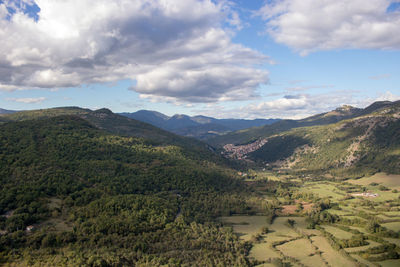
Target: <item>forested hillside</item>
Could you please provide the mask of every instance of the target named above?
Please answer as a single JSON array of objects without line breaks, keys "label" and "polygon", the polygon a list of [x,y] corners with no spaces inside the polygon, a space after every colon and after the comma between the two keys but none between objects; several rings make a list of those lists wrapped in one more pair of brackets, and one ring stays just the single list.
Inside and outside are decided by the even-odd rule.
[{"label": "forested hillside", "polygon": [[[189,157],[199,159],[205,159],[221,163],[227,163],[222,157],[216,157],[212,148],[204,143],[192,138],[183,137],[161,129],[146,123],[125,117],[114,113],[107,109],[101,109],[93,111],[89,109],[85,109],[77,107],[62,107],[47,109],[24,111],[0,116],[0,123],[29,120],[34,119],[44,119],[64,115],[71,115],[79,117],[85,120],[95,127],[113,134],[134,137],[145,138],[147,142],[153,145],[163,145],[165,144],[177,146],[183,148],[182,152]],[[228,164],[234,164],[232,161]]]},{"label": "forested hillside", "polygon": [[269,125],[247,129],[210,138],[206,141],[211,145],[217,147],[221,147],[226,144],[244,144],[249,143],[261,138],[265,138],[294,128],[305,127],[319,125],[326,125],[336,123],[346,119],[349,119],[369,114],[380,109],[389,108],[393,106],[399,105],[400,101],[395,102],[385,101],[380,101],[372,104],[364,109],[355,108],[350,106],[342,106],[332,111],[297,120],[282,120]]},{"label": "forested hillside", "polygon": [[247,154],[246,157],[263,165],[299,172],[328,172],[334,175],[360,176],[383,171],[389,173],[400,173],[400,140],[400,102],[396,102],[383,105],[374,104],[375,108],[371,107],[357,112],[358,116],[331,124],[306,127],[298,127],[271,135],[264,136],[265,144],[258,149]]},{"label": "forested hillside", "polygon": [[215,265],[219,263],[241,266],[247,264],[245,257],[246,249],[233,233],[213,221],[218,216],[244,211],[247,207],[242,196],[243,186],[234,177],[233,171],[200,157],[196,159],[188,157],[183,147],[167,144],[154,144],[152,140],[136,137],[116,135],[97,128],[92,123],[73,115],[60,116],[17,122],[10,122],[0,125],[0,175],[1,179],[0,202],[0,258],[2,263],[11,262],[22,265],[47,264],[52,266],[66,264],[70,266],[86,265],[95,266],[111,265],[116,266],[137,265],[156,266],[162,264],[176,265],[194,262],[204,265]]}]

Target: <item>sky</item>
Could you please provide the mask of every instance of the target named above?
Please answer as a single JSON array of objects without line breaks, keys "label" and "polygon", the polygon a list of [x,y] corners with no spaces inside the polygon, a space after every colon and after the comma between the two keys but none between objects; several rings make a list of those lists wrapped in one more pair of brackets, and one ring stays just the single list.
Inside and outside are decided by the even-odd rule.
[{"label": "sky", "polygon": [[267,0],[82,0],[0,0],[0,109],[25,110],[65,106],[78,106],[93,109],[106,107],[115,112],[134,112],[142,109],[155,110],[168,115],[178,114],[203,115],[219,118],[300,118],[332,110],[345,104],[363,108],[375,101],[400,100],[400,1],[380,0]]}]

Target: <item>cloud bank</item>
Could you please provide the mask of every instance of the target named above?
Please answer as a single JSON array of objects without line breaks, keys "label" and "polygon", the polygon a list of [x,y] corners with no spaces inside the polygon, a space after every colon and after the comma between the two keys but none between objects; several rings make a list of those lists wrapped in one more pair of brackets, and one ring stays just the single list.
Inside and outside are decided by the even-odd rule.
[{"label": "cloud bank", "polygon": [[276,42],[284,44],[305,55],[311,52],[321,50],[344,49],[381,49],[396,50],[400,49],[400,10],[397,8],[400,1],[380,0],[354,0],[350,1],[346,0],[320,0],[316,1],[312,0],[273,0],[267,2],[258,13],[266,22],[267,28],[267,32],[273,37]]},{"label": "cloud bank", "polygon": [[226,109],[220,106],[216,107],[212,104],[206,109],[195,111],[198,113],[210,116],[215,116],[215,109],[219,108],[218,117],[221,118],[245,118],[249,119],[264,118],[298,119],[306,118],[306,117],[334,110],[343,105],[350,105],[356,107],[363,108],[371,104],[376,101],[396,101],[400,99],[400,95],[396,95],[389,91],[383,92],[374,97],[360,97],[360,92],[348,90],[338,90],[329,92],[317,94],[291,94],[267,101],[256,102],[233,109]]},{"label": "cloud bank", "polygon": [[0,49],[0,89],[6,90],[65,87],[74,87],[86,84],[109,82],[125,79],[131,79],[135,82],[131,89],[141,94],[142,97],[156,100],[161,98],[181,102],[211,102],[225,100],[245,100],[256,96],[256,88],[261,84],[268,82],[268,73],[259,66],[269,61],[267,56],[256,51],[232,42],[230,31],[224,28],[228,24],[235,28],[240,27],[240,19],[236,13],[232,11],[226,1],[215,3],[209,0],[138,0],[134,1],[122,0],[111,1],[101,0],[30,0],[24,1],[27,5],[36,3],[40,10],[35,17],[26,12],[26,5],[17,6],[11,1],[0,2],[0,38],[2,42]]}]

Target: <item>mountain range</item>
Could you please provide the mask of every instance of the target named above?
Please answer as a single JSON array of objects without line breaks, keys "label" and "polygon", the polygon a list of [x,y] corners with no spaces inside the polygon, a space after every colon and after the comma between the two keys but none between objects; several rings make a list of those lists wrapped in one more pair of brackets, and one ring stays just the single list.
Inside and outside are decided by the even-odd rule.
[{"label": "mountain range", "polygon": [[11,114],[15,112],[16,112],[18,111],[4,109],[0,108],[0,114]]},{"label": "mountain range", "polygon": [[293,128],[304,127],[318,125],[325,125],[339,122],[340,121],[370,114],[380,109],[389,108],[398,105],[399,101],[394,102],[388,101],[377,101],[365,108],[357,108],[347,105],[339,107],[334,110],[327,112],[311,116],[303,119],[295,120],[285,119],[272,124],[263,126],[246,129],[239,131],[227,133],[223,135],[211,137],[207,139],[207,143],[208,143],[216,147],[221,147],[226,144],[243,144],[251,142],[261,138],[285,131],[289,130]]},{"label": "mountain range", "polygon": [[335,176],[361,176],[382,171],[389,173],[400,173],[400,101],[392,102],[384,101],[375,103],[363,109],[344,106],[332,111],[300,120],[283,120],[271,125],[230,133],[207,140],[211,145],[222,147],[223,153],[230,157],[253,161],[264,166],[275,167],[292,171],[330,173]]},{"label": "mountain range", "polygon": [[256,119],[252,120],[240,119],[219,119],[198,115],[200,116],[191,116],[179,114],[170,117],[157,111],[143,110],[132,113],[118,113],[121,115],[133,119],[148,123],[158,127],[180,135],[194,137],[203,140],[210,138],[210,137],[219,135],[234,131],[271,124],[280,120],[278,119]]},{"label": "mountain range", "polygon": [[[249,260],[250,249],[259,239],[242,242],[232,229],[220,223],[221,216],[264,214],[263,222],[272,222],[280,207],[277,197],[285,199],[293,193],[293,204],[297,195],[287,186],[302,187],[298,182],[286,180],[290,175],[325,182],[363,176],[379,172],[400,174],[400,101],[392,102],[375,102],[365,109],[344,106],[329,112],[298,120],[281,120],[271,124],[213,136],[205,142],[192,138],[178,135],[152,125],[114,113],[107,109],[90,110],[77,107],[66,107],[16,112],[0,115],[0,265],[27,266],[194,266],[254,266],[260,262]],[[164,121],[182,121],[193,126],[211,124],[214,119],[201,116],[175,116],[170,118],[160,113],[152,113]],[[285,173],[282,181],[265,179],[256,181],[241,172],[263,172],[269,174]],[[316,208],[323,199],[317,197],[310,214],[319,219],[329,215]],[[310,201],[315,195],[297,192]],[[266,195],[273,198],[266,202]]]}]

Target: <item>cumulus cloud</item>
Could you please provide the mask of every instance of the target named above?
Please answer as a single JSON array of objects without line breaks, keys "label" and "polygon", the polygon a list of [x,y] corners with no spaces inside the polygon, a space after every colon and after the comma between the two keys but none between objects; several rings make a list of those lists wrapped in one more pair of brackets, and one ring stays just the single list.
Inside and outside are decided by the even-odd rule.
[{"label": "cumulus cloud", "polygon": [[5,100],[9,101],[22,103],[29,104],[35,104],[40,103],[46,100],[46,98],[44,97],[38,97],[36,98],[8,98]]},{"label": "cumulus cloud", "polygon": [[400,49],[400,11],[396,9],[392,10],[393,4],[400,1],[380,0],[354,0],[350,1],[346,0],[321,0],[317,1],[311,0],[273,0],[266,2],[264,6],[259,10],[259,14],[266,21],[267,31],[277,42],[284,44],[305,55],[308,53],[319,50],[344,49],[389,49],[396,50]]},{"label": "cumulus cloud", "polygon": [[210,0],[139,0],[135,1],[121,0],[33,0],[25,1],[30,4],[36,3],[40,8],[37,20],[24,11],[24,7],[12,6],[14,13],[9,12],[12,1],[0,2],[0,37],[2,41],[0,48],[0,89],[9,90],[39,88],[72,87],[84,84],[110,82],[122,79],[130,79],[134,81],[131,89],[140,93],[142,97],[152,99],[167,98],[173,101],[211,102],[221,100],[239,100],[248,99],[256,95],[255,90],[260,84],[268,82],[268,73],[259,67],[271,60],[265,55],[231,41],[231,32],[223,28],[224,22],[240,29],[240,17],[231,9],[228,1],[214,2]]},{"label": "cumulus cloud", "polygon": [[380,94],[376,99],[376,101],[396,101],[400,100],[400,95],[393,94],[392,92],[388,91],[385,92]]},{"label": "cumulus cloud", "polygon": [[386,100],[393,101],[400,100],[400,96],[387,91],[374,97],[360,97],[359,92],[350,90],[340,91],[339,90],[320,94],[299,94],[285,95],[279,98],[270,101],[254,102],[250,104],[233,109],[225,109],[220,106],[211,105],[203,110],[196,110],[196,113],[200,113],[205,115],[212,116],[216,114],[221,118],[248,118],[252,119],[259,118],[299,119],[333,110],[343,105],[350,105],[356,107],[363,108],[371,104],[376,101],[381,101]]}]

